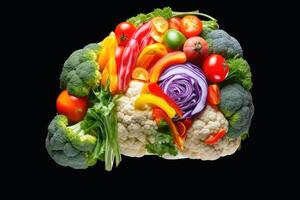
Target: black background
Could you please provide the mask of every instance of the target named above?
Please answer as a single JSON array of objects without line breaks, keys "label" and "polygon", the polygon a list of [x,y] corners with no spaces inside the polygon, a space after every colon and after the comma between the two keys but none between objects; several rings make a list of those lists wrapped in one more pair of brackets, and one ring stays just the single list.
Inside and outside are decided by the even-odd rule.
[{"label": "black background", "polygon": [[[9,166],[14,170],[13,177],[25,187],[28,182],[33,187],[25,192],[32,194],[37,190],[43,191],[48,195],[69,190],[91,190],[95,193],[101,193],[111,191],[125,191],[121,194],[133,194],[138,190],[150,196],[162,191],[167,195],[181,195],[192,194],[196,192],[205,193],[204,188],[213,190],[214,195],[225,188],[227,192],[240,191],[265,192],[269,190],[262,186],[274,183],[275,186],[279,178],[290,178],[278,166],[284,165],[288,160],[278,148],[281,144],[269,135],[275,135],[284,128],[280,127],[281,119],[272,119],[276,113],[271,105],[271,94],[279,89],[270,86],[271,79],[280,68],[280,61],[274,62],[278,54],[273,54],[271,59],[266,49],[276,48],[281,43],[284,33],[282,26],[284,19],[276,15],[275,3],[266,6],[254,1],[224,1],[220,2],[210,1],[136,1],[112,1],[104,3],[99,2],[95,3],[86,1],[77,3],[53,3],[45,2],[29,4],[22,10],[22,4],[18,8],[23,11],[19,23],[24,27],[22,37],[14,31],[16,35],[28,48],[23,50],[30,55],[25,62],[31,68],[24,70],[35,77],[26,79],[24,86],[35,87],[35,90],[26,90],[25,95],[35,96],[35,100],[29,99],[24,101],[28,106],[22,107],[26,112],[32,114],[35,122],[27,125],[30,129],[24,138],[26,145],[18,150],[18,156],[13,158],[18,164]],[[120,165],[111,172],[106,172],[102,163],[85,170],[76,170],[59,166],[48,155],[44,146],[48,125],[56,113],[55,100],[60,91],[59,86],[59,77],[64,61],[73,51],[81,48],[89,43],[101,41],[120,22],[141,12],[146,13],[151,11],[156,7],[171,6],[174,11],[188,11],[197,9],[218,19],[220,27],[239,40],[244,50],[244,57],[250,64],[252,68],[254,86],[252,92],[255,108],[255,113],[250,130],[250,138],[242,143],[242,149],[234,154],[214,161],[188,160],[166,160],[156,157],[130,158],[123,156],[123,160]],[[280,11],[285,11],[284,5],[277,5]],[[30,58],[34,58],[37,62],[29,64]],[[282,34],[277,38],[278,33]]]}]

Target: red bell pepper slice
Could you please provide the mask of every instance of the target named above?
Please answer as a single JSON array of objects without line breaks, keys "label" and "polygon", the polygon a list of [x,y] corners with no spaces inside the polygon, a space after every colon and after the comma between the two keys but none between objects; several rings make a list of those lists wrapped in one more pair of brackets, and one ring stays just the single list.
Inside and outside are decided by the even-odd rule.
[{"label": "red bell pepper slice", "polygon": [[217,132],[210,135],[205,139],[204,143],[207,144],[211,144],[209,145],[217,143],[226,133],[226,130],[223,128],[221,129]]}]

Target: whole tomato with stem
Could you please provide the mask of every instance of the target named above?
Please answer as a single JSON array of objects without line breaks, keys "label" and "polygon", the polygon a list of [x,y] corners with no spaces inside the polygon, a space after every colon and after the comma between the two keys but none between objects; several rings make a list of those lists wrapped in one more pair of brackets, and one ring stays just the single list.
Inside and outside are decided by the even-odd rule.
[{"label": "whole tomato with stem", "polygon": [[115,31],[114,30],[117,39],[120,46],[126,46],[126,45],[134,32],[135,32],[136,28],[132,23],[126,22],[122,22],[116,26]]},{"label": "whole tomato with stem", "polygon": [[184,53],[186,54],[187,60],[195,64],[200,66],[208,55],[208,44],[203,38],[198,36],[194,36],[187,39],[184,44],[183,49]]}]

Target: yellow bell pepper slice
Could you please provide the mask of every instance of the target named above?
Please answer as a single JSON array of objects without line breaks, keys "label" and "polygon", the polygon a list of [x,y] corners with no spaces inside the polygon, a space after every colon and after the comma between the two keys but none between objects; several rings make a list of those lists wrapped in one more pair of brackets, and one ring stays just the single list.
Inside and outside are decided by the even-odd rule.
[{"label": "yellow bell pepper slice", "polygon": [[[115,59],[115,51],[118,45],[117,40],[114,33],[112,32],[111,34],[102,41],[102,46],[103,44],[104,51],[108,57],[102,74],[102,84],[105,85],[106,85],[107,78],[109,78],[110,84],[110,91],[113,93],[117,92],[118,86],[117,67]],[[106,59],[105,57],[104,60]]]},{"label": "yellow bell pepper slice", "polygon": [[146,106],[144,105],[154,105],[160,108],[171,118],[172,118],[176,115],[176,111],[170,106],[168,104],[164,99],[154,95],[150,94],[142,94],[136,99],[135,104],[135,108],[138,109],[142,109]]}]

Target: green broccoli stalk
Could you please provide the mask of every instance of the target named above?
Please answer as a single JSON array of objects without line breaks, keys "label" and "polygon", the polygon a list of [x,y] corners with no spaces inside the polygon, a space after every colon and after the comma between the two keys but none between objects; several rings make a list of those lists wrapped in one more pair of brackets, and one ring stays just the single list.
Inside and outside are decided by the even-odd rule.
[{"label": "green broccoli stalk", "polygon": [[96,145],[96,136],[88,134],[85,130],[81,128],[81,122],[71,126],[68,126],[68,120],[66,116],[62,115],[57,115],[51,122],[48,128],[48,134],[46,140],[46,148],[49,154],[57,164],[64,166],[68,166],[77,169],[84,169],[95,164],[97,160],[93,158],[93,151]]},{"label": "green broccoli stalk", "polygon": [[222,112],[229,122],[229,129],[227,135],[234,138],[248,134],[248,132],[254,112],[254,106],[252,101],[252,97],[250,92],[246,90],[239,84],[235,83],[236,84],[231,84],[224,86],[221,90],[221,101],[219,107]]},{"label": "green broccoli stalk", "polygon": [[83,49],[78,50],[72,53],[69,57],[65,62],[60,77],[60,85],[62,89],[67,89],[69,93],[73,95],[78,97],[87,96],[92,89],[96,88],[101,78],[101,75],[98,69],[99,67],[97,61],[97,55],[101,49],[99,44],[89,44]]}]

